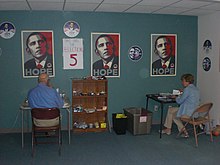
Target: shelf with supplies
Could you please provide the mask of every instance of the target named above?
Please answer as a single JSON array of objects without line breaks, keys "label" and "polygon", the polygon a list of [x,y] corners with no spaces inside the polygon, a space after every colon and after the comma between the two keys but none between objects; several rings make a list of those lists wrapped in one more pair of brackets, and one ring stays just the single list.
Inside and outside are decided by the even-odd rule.
[{"label": "shelf with supplies", "polygon": [[93,79],[93,77],[86,77],[88,78],[78,79],[72,79],[72,122],[73,132],[98,132],[107,131],[109,126],[108,125],[108,82],[106,78],[97,78]]}]

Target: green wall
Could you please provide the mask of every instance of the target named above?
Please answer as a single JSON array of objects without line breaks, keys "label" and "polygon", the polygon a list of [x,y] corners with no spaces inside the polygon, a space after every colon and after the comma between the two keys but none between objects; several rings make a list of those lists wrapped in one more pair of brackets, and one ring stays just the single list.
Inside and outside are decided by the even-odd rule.
[{"label": "green wall", "polygon": [[[9,39],[0,38],[0,47],[2,50],[0,70],[1,79],[0,88],[0,131],[6,129],[17,128],[21,127],[20,121],[21,117],[19,113],[19,106],[26,96],[28,90],[37,84],[37,78],[22,78],[22,65],[21,30],[53,30],[54,34],[55,71],[56,75],[52,80],[54,86],[66,91],[71,99],[71,77],[81,77],[90,75],[91,51],[90,47],[91,32],[113,32],[120,33],[121,43],[120,51],[121,59],[121,69],[120,78],[109,78],[109,118],[113,112],[122,112],[123,108],[132,106],[139,107],[145,107],[145,93],[171,92],[172,88],[181,88],[180,79],[181,74],[188,72],[196,75],[197,69],[197,27],[198,29],[197,17],[187,16],[162,15],[144,14],[99,13],[81,12],[46,12],[6,11],[0,13],[0,22],[8,21],[13,23],[16,28],[16,33],[13,38]],[[158,34],[177,34],[177,49],[178,59],[177,76],[173,77],[150,77],[151,34]],[[79,23],[81,30],[77,38],[83,38],[84,46],[84,70],[63,70],[62,49],[62,39],[67,37],[63,32],[63,26],[68,20],[73,20]],[[144,55],[140,61],[136,62],[132,62],[128,57],[128,49],[133,45],[138,45],[143,49]],[[160,112],[154,112],[153,117],[153,122],[158,123],[160,116]],[[150,102],[150,107],[157,103]]]}]

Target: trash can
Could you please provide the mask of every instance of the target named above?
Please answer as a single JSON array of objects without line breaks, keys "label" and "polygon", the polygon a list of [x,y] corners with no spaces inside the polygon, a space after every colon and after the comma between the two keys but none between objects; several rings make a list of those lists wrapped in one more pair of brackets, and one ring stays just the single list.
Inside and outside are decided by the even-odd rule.
[{"label": "trash can", "polygon": [[120,113],[113,113],[112,115],[113,129],[115,132],[115,133],[119,135],[126,134],[127,118],[124,114]]},{"label": "trash can", "polygon": [[147,110],[143,108],[131,107],[127,108],[124,108],[124,113],[127,117],[127,125],[126,129],[134,135],[149,134],[150,134],[152,122],[152,112]]}]

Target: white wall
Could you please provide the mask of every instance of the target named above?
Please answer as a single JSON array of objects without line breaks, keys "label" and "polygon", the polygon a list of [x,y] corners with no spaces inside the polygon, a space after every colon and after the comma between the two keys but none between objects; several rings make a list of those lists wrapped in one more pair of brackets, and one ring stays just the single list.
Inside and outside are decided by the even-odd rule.
[{"label": "white wall", "polygon": [[[197,85],[199,88],[201,92],[201,100],[202,102],[206,102],[210,101],[214,103],[211,113],[211,117],[213,120],[214,127],[216,124],[220,125],[220,86],[219,88],[220,82],[220,73],[219,69],[220,63],[219,64],[220,48],[220,44],[219,40],[220,36],[220,12],[219,12],[212,15],[203,16],[199,16],[198,19],[198,50],[197,81]],[[209,57],[211,60],[211,69],[208,71],[204,71],[202,66],[202,62],[204,58],[205,57]],[[207,53],[207,52],[203,50],[203,44],[205,40],[209,39],[212,43],[212,50]]]}]

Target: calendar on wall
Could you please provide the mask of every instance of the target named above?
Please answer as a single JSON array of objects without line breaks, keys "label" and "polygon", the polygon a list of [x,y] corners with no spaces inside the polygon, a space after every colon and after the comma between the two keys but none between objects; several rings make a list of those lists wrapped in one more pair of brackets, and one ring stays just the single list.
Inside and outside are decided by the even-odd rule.
[{"label": "calendar on wall", "polygon": [[83,39],[76,38],[72,39],[64,38],[63,41],[63,69],[83,69]]}]

